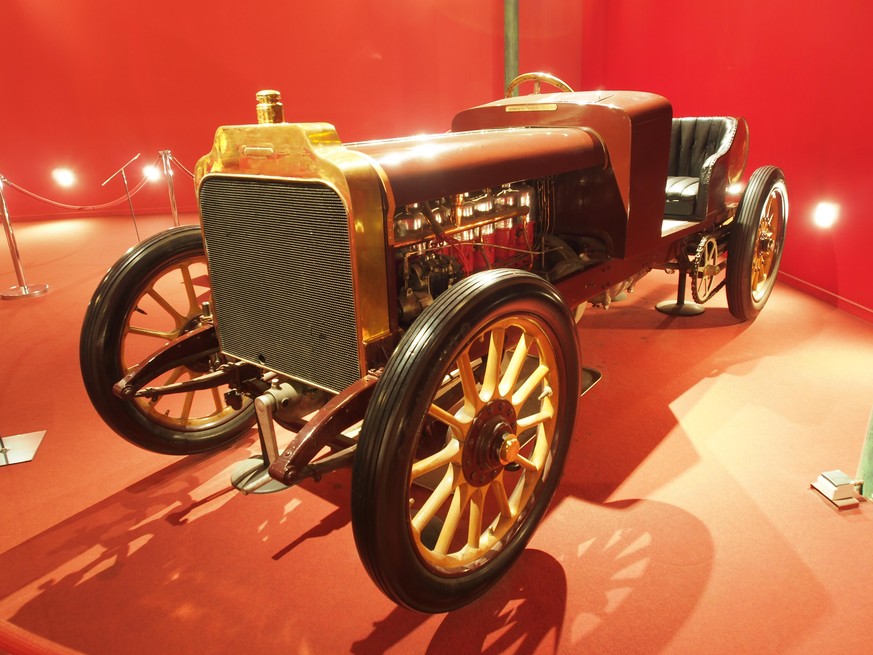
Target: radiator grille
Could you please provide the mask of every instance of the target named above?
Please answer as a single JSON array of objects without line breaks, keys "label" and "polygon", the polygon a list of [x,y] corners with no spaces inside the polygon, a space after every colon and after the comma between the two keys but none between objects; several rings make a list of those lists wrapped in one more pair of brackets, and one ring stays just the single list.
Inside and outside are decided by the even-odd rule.
[{"label": "radiator grille", "polygon": [[360,378],[347,210],[336,192],[324,184],[250,178],[214,177],[205,179],[200,190],[200,205],[211,279],[217,328],[223,352],[336,392],[343,389]]}]

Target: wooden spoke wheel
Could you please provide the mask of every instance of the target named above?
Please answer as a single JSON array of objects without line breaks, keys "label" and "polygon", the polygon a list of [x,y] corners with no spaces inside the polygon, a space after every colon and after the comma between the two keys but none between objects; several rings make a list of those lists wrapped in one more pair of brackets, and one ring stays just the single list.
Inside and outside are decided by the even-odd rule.
[{"label": "wooden spoke wheel", "polygon": [[353,471],[352,518],[357,547],[371,578],[396,602],[423,612],[444,612],[468,603],[494,584],[520,554],[543,515],[559,481],[573,429],[580,387],[577,337],[571,315],[553,287],[535,275],[520,271],[496,270],[474,275],[449,289],[419,317],[397,347],[376,388],[364,420]]},{"label": "wooden spoke wheel", "polygon": [[[253,424],[254,414],[250,399],[238,410],[226,405],[224,398],[225,387],[219,386],[149,399],[144,397],[120,399],[111,392],[113,385],[157,350],[189,331],[203,324],[202,303],[210,299],[211,291],[200,229],[196,226],[186,226],[161,233],[137,245],[112,267],[98,287],[86,312],[80,342],[80,360],[84,384],[99,415],[121,436],[146,449],[169,454],[186,454],[210,450],[232,442]],[[148,383],[151,387],[197,378],[213,369],[221,362],[216,354],[171,370]]]},{"label": "wooden spoke wheel", "polygon": [[729,310],[741,322],[754,319],[767,302],[774,286],[782,255],[788,216],[788,201],[784,175],[780,169],[767,165],[755,171],[741,199],[734,225],[729,238],[726,281]]},{"label": "wooden spoke wheel", "polygon": [[714,285],[715,275],[719,272],[718,257],[719,259],[718,242],[713,238],[708,236],[701,239],[693,261],[690,273],[691,281],[691,292],[693,301],[700,304],[705,303],[714,293],[720,289],[721,285]]}]

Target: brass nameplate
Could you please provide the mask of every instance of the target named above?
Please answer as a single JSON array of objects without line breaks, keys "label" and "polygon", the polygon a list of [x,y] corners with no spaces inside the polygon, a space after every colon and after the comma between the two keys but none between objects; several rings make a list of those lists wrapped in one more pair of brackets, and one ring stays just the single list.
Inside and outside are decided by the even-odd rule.
[{"label": "brass nameplate", "polygon": [[545,103],[543,104],[515,105],[507,105],[505,108],[506,112],[527,112],[550,111],[557,111],[557,104],[553,103]]}]

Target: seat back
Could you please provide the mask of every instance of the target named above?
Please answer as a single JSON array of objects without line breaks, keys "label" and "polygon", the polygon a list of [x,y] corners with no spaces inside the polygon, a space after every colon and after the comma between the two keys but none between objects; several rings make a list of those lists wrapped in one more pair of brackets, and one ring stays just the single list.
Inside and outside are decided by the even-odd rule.
[{"label": "seat back", "polygon": [[[707,159],[721,149],[725,150],[729,147],[737,119],[725,117],[685,117],[672,119],[671,143],[668,168],[668,176],[699,177],[704,163]],[[724,137],[728,137],[727,143]]]},{"label": "seat back", "polygon": [[[729,117],[684,117],[673,119],[668,167],[666,214],[687,219],[704,220],[711,211],[719,211],[724,204],[725,189],[731,178],[740,178],[745,161],[747,130],[744,119]],[[738,162],[740,171],[735,170]],[[738,143],[733,142],[738,136]]]}]

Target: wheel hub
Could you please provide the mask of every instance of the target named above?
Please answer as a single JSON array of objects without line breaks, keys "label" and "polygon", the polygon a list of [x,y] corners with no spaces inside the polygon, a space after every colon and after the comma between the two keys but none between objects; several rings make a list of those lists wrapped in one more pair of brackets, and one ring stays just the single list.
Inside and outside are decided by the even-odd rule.
[{"label": "wheel hub", "polygon": [[775,250],[775,241],[771,235],[765,235],[762,235],[759,241],[759,249],[762,254],[769,254]]},{"label": "wheel hub", "polygon": [[463,473],[468,483],[474,486],[483,486],[491,482],[504,467],[515,461],[521,446],[516,434],[517,430],[516,412],[508,400],[499,399],[491,401],[482,407],[471,424],[464,446],[462,458]]}]

